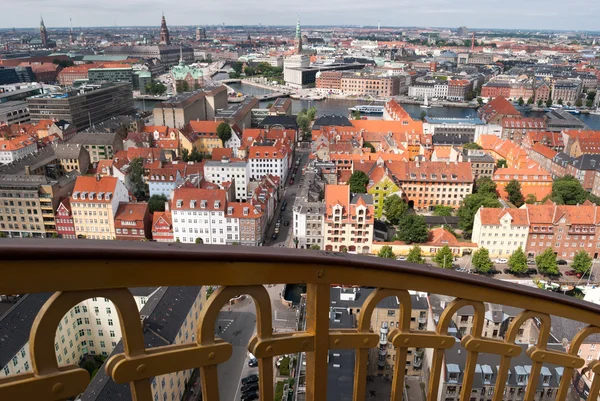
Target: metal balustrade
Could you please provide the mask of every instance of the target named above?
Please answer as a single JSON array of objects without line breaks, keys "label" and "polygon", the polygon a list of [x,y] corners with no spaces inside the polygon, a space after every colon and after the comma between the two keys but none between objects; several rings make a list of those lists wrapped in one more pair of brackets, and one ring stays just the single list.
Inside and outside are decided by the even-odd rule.
[{"label": "metal balustrade", "polygon": [[[391,399],[397,401],[404,398],[404,366],[409,348],[434,350],[427,392],[429,401],[437,399],[442,372],[444,351],[455,345],[455,339],[447,333],[452,317],[461,307],[470,306],[474,309],[473,334],[467,335],[460,341],[467,354],[460,396],[460,400],[469,400],[479,353],[497,354],[501,360],[492,399],[502,401],[511,359],[521,353],[522,348],[514,343],[518,330],[525,321],[536,318],[541,323],[537,344],[526,351],[532,362],[531,377],[539,377],[543,362],[564,367],[556,400],[565,400],[574,369],[584,367],[585,361],[576,354],[587,335],[600,333],[600,307],[569,297],[491,279],[448,271],[433,267],[371,257],[306,250],[198,245],[166,244],[145,242],[42,240],[0,240],[0,251],[3,256],[0,294],[55,292],[37,315],[29,341],[33,372],[0,378],[0,400],[61,400],[78,395],[89,385],[89,373],[76,366],[59,367],[55,356],[54,337],[60,319],[74,305],[87,298],[104,297],[111,299],[117,308],[123,335],[124,352],[111,357],[105,364],[106,374],[118,383],[130,383],[133,401],[152,401],[150,379],[156,376],[192,368],[201,368],[203,400],[219,400],[217,367],[232,355],[232,345],[214,337],[214,328],[218,313],[229,299],[240,294],[248,294],[254,299],[257,313],[257,331],[247,347],[259,360],[260,400],[273,400],[273,356],[306,352],[306,400],[326,400],[329,349],[355,349],[354,401],[365,400],[367,368],[370,349],[379,347],[379,336],[370,329],[371,317],[377,304],[386,297],[395,296],[399,301],[399,325],[388,334],[388,341],[397,347]],[[146,349],[143,342],[141,321],[129,287],[204,285],[221,286],[207,301],[199,317],[196,342]],[[307,283],[306,331],[273,334],[270,299],[264,285],[275,283]],[[368,286],[378,288],[365,299],[356,329],[336,330],[329,328],[330,288],[332,284]],[[435,331],[410,331],[411,303],[409,289],[456,297],[441,314]],[[511,323],[504,340],[482,338],[486,301],[524,309]],[[589,324],[574,337],[567,353],[546,349],[550,333],[550,314]],[[597,399],[600,388],[600,375],[595,375],[588,399]],[[524,400],[534,400],[536,380],[528,380]],[[600,374],[600,361],[589,362],[590,371]]]}]

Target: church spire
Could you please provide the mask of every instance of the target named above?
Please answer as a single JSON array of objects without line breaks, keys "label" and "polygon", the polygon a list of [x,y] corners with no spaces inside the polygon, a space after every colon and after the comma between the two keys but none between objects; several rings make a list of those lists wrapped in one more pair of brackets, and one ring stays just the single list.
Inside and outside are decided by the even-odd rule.
[{"label": "church spire", "polygon": [[161,21],[160,36],[160,44],[165,45],[170,45],[170,39],[165,17],[163,12]]},{"label": "church spire", "polygon": [[46,48],[47,48],[48,42],[48,38],[46,28],[42,16],[40,16],[40,35],[43,47]]},{"label": "church spire", "polygon": [[299,16],[298,16],[297,20],[296,31],[295,42],[294,40],[295,46],[295,50],[296,54],[300,54],[302,51],[302,40],[300,23]]}]

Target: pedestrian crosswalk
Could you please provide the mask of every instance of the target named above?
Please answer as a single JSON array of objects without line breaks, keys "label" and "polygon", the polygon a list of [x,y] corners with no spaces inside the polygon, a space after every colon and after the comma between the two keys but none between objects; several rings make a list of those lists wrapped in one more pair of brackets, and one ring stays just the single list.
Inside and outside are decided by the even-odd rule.
[{"label": "pedestrian crosswalk", "polygon": [[231,319],[219,319],[217,322],[217,326],[221,328],[221,332],[225,332],[233,322],[235,320]]}]

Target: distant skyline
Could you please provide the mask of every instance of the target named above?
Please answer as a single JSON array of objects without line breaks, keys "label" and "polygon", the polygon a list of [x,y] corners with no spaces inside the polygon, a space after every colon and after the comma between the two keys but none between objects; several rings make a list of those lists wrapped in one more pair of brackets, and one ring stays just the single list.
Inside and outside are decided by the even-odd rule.
[{"label": "distant skyline", "polygon": [[501,2],[494,0],[422,0],[418,2],[403,0],[382,0],[350,3],[344,0],[289,2],[284,5],[276,0],[265,0],[248,4],[245,0],[224,0],[217,2],[200,2],[188,0],[180,0],[172,7],[159,0],[105,0],[101,1],[61,0],[22,0],[6,2],[0,15],[0,28],[23,28],[39,26],[40,16],[44,18],[46,27],[68,27],[70,17],[74,27],[117,26],[159,26],[163,9],[168,25],[215,25],[223,23],[227,25],[294,25],[298,14],[303,25],[365,25],[376,26],[380,20],[382,26],[481,27],[503,29],[599,30],[600,1],[594,0],[505,0]]}]

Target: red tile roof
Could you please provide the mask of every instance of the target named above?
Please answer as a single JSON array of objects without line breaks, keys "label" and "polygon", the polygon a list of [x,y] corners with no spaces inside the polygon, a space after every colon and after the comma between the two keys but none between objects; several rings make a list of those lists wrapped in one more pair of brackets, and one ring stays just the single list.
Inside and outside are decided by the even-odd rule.
[{"label": "red tile roof", "polygon": [[224,211],[226,206],[226,190],[215,189],[179,188],[175,190],[173,195],[172,210],[197,210],[216,211],[214,210]]},{"label": "red tile roof", "polygon": [[500,225],[500,219],[506,215],[510,215],[511,219],[511,225],[516,226],[528,226],[529,224],[528,214],[526,209],[493,208],[481,208],[479,211],[482,225]]},{"label": "red tile roof", "polygon": [[[114,177],[101,177],[98,179],[93,176],[82,176],[77,177],[73,191],[72,200],[79,203],[84,202],[99,203],[111,203],[117,186],[118,179]],[[109,199],[106,198],[109,193],[110,195]],[[92,200],[91,197],[92,193],[94,195]],[[102,195],[102,199],[98,198]],[[83,197],[85,193],[85,200]]]},{"label": "red tile roof", "polygon": [[[149,205],[145,202],[141,202],[139,203],[120,203],[114,218],[116,228],[120,228],[122,227],[127,228],[131,227],[144,229],[144,221],[149,218]],[[136,224],[127,224],[127,222],[133,222]]]}]

